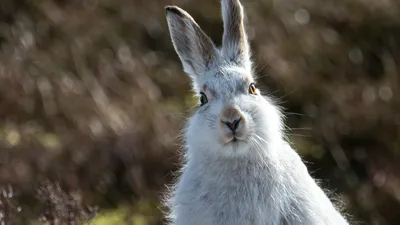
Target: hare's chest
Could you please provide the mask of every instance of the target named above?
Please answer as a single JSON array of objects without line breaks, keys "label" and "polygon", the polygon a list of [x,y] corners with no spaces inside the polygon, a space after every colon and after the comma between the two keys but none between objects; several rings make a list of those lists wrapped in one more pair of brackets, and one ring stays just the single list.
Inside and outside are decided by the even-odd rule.
[{"label": "hare's chest", "polygon": [[258,177],[247,177],[244,179],[232,176],[226,178],[225,182],[199,178],[186,188],[182,188],[176,195],[182,194],[182,199],[181,215],[185,215],[187,221],[194,221],[185,224],[218,225],[241,225],[245,224],[262,225],[273,225],[278,224],[280,214],[278,209],[279,207],[275,201],[278,196],[274,196],[274,191],[272,186],[266,179]]}]

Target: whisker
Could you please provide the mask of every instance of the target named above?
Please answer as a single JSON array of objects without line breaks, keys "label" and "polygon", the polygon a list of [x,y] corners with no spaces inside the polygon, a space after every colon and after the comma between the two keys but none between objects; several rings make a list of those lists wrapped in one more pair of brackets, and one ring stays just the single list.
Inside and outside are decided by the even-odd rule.
[{"label": "whisker", "polygon": [[299,116],[308,116],[305,114],[301,113],[287,112],[282,113],[286,116],[292,115]]},{"label": "whisker", "polygon": [[284,98],[292,94],[295,94],[293,93],[297,91],[300,89],[296,88],[294,89],[288,93],[284,95],[279,97],[279,99]]},{"label": "whisker", "polygon": [[300,128],[302,127],[298,128],[295,128],[291,127],[290,130],[312,130],[312,128],[310,127],[306,127]]},{"label": "whisker", "polygon": [[259,156],[260,160],[259,162],[257,161],[260,167],[261,165],[262,167],[262,163],[266,164],[266,163],[263,158],[260,152],[258,151],[261,150],[262,150],[262,148],[256,139],[252,137],[251,140],[253,140],[252,143],[252,145],[257,149],[255,150],[257,155]]},{"label": "whisker", "polygon": [[268,142],[258,135],[256,133],[255,136],[256,137],[260,140],[264,142],[266,144],[268,144]]},{"label": "whisker", "polygon": [[256,151],[256,152],[258,156],[259,158],[260,156],[260,166],[266,165],[268,164],[264,158],[261,154],[261,151],[262,151],[265,149],[263,149],[261,144],[255,139],[253,137],[254,143],[258,148],[258,150],[261,150],[259,151]]},{"label": "whisker", "polygon": [[312,136],[311,135],[299,134],[289,133],[286,135],[290,136],[299,137],[312,138]]}]

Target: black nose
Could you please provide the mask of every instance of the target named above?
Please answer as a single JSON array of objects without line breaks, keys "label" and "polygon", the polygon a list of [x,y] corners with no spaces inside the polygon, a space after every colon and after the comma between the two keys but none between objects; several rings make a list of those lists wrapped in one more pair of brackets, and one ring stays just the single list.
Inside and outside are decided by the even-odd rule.
[{"label": "black nose", "polygon": [[239,119],[232,121],[234,122],[230,122],[224,121],[224,122],[228,127],[230,130],[234,132],[237,128],[241,119],[239,117]]}]

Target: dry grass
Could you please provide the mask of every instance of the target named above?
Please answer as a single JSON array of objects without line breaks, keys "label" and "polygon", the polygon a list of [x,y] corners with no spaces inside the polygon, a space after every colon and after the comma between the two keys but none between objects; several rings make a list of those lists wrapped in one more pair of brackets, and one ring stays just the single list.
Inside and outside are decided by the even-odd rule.
[{"label": "dry grass", "polygon": [[[179,161],[179,132],[183,121],[193,103],[190,97],[189,84],[171,44],[164,17],[163,6],[169,4],[176,4],[188,10],[215,42],[220,44],[222,28],[218,0],[199,1],[95,0],[78,1],[52,0],[29,1],[2,0],[0,4],[0,176],[1,191],[0,218],[6,224],[34,224],[40,220],[47,224],[81,224],[102,212],[124,206],[125,222],[132,224],[132,218],[145,218],[148,224],[162,224],[161,213],[155,205],[166,184],[170,183]],[[379,225],[399,224],[399,188],[400,118],[399,77],[398,73],[400,54],[400,3],[395,0],[378,1],[368,0],[285,0],[277,1],[267,0],[243,1],[247,12],[249,36],[264,92],[274,96],[285,109],[288,126],[288,135],[308,162],[310,169],[329,190],[336,190],[356,221]],[[142,202],[150,202],[147,210],[137,209]]]}]

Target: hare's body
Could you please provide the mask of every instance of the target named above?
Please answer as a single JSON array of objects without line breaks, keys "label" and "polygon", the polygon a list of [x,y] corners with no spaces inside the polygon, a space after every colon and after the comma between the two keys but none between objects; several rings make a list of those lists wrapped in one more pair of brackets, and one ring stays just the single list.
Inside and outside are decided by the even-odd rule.
[{"label": "hare's body", "polygon": [[175,6],[166,7],[168,25],[174,46],[182,62],[184,69],[192,78],[194,91],[199,94],[201,104],[189,121],[185,134],[187,152],[182,173],[167,202],[171,210],[170,217],[172,225],[343,225],[348,224],[335,208],[329,199],[311,177],[299,156],[283,139],[281,112],[268,98],[264,98],[256,87],[251,65],[249,45],[243,24],[243,10],[239,0],[222,0],[222,8],[224,24],[224,35],[221,49],[217,49],[210,39],[200,28],[189,14]]},{"label": "hare's body", "polygon": [[260,163],[260,158],[253,159],[244,157],[240,158],[221,159],[197,157],[186,165],[181,178],[177,185],[170,202],[173,208],[174,225],[311,225],[334,225],[347,224],[315,182],[308,174],[307,170],[299,157],[287,144],[284,143],[280,146],[276,146],[274,158],[263,157],[264,162]]}]

